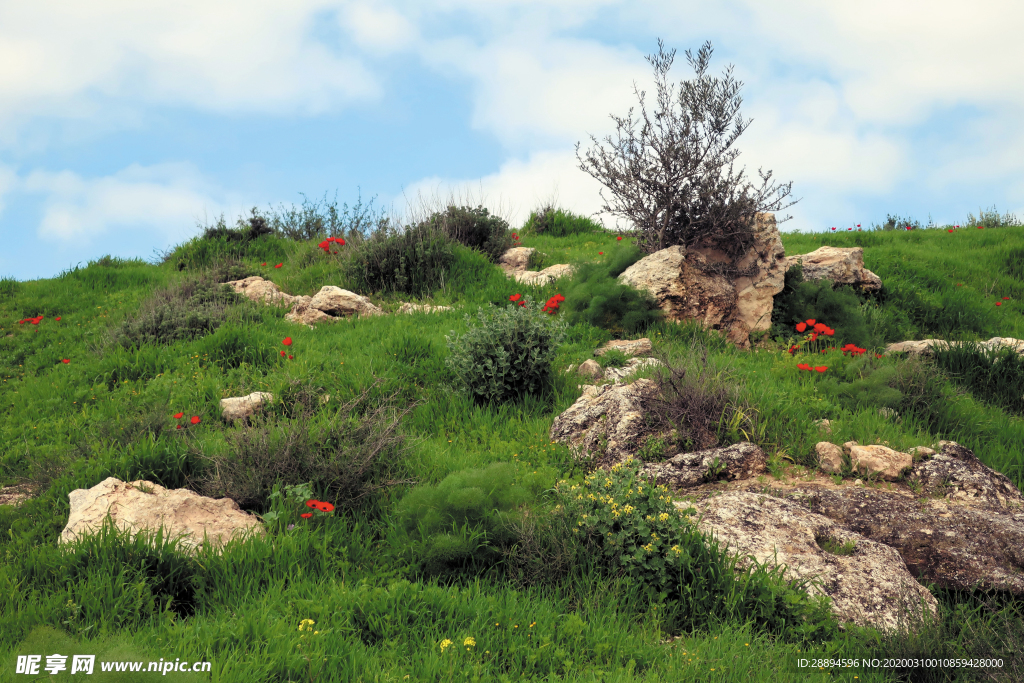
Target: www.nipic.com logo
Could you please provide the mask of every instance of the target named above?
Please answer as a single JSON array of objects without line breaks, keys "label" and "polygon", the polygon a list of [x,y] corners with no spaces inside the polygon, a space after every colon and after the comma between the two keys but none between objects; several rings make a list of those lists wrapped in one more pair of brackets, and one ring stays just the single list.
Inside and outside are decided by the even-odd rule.
[{"label": "www.nipic.com logo", "polygon": [[[103,672],[153,672],[165,675],[169,672],[210,672],[211,662],[197,662],[191,663],[177,659],[173,661],[158,661],[143,662],[127,661],[99,661],[99,670]],[[16,674],[38,675],[41,669],[52,675],[68,670],[67,655],[54,654],[45,656],[45,665],[42,664],[43,655],[21,655],[17,657]],[[69,674],[83,673],[88,674],[94,673],[95,655],[73,655]]]}]

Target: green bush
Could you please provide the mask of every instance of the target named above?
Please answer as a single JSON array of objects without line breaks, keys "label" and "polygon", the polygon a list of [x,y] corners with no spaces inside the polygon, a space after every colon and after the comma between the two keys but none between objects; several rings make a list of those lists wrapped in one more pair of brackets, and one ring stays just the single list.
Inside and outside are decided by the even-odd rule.
[{"label": "green bush", "polygon": [[626,367],[629,358],[619,349],[610,349],[598,358],[598,362],[602,368],[616,367],[617,368]]},{"label": "green bush", "polygon": [[213,282],[222,283],[241,280],[254,275],[258,275],[259,271],[248,263],[240,260],[231,256],[227,256],[210,267],[209,277]]},{"label": "green bush", "polygon": [[[530,394],[538,394],[551,385],[551,365],[565,334],[565,324],[549,321],[531,300],[524,298],[525,306],[509,305],[487,314],[482,309],[477,313],[482,326],[472,328],[460,340],[446,335],[450,355],[445,364],[454,371],[459,381],[478,403],[504,402]],[[470,323],[470,315],[465,315],[466,323]]]},{"label": "green bush", "polygon": [[770,336],[788,339],[798,334],[794,328],[798,323],[811,319],[824,323],[836,331],[830,339],[839,348],[851,342],[861,348],[873,348],[876,342],[871,333],[862,309],[862,302],[848,285],[835,289],[830,280],[804,281],[801,267],[797,263],[786,272],[783,292],[774,297]]},{"label": "green bush", "polygon": [[[576,523],[574,531],[588,556],[601,557],[608,574],[623,572],[644,588],[650,600],[666,607],[666,631],[677,632],[706,628],[719,620],[743,622],[750,621],[763,629],[797,641],[811,641],[835,635],[837,627],[828,607],[828,598],[812,598],[801,590],[806,583],[784,581],[781,569],[751,564],[746,569],[739,567],[737,557],[726,555],[726,549],[703,535],[692,520],[681,516],[664,487],[642,478],[639,461],[632,459],[586,477],[582,484],[559,483],[556,487],[565,515]],[[696,512],[691,507],[684,514]]]},{"label": "green bush", "polygon": [[223,240],[229,243],[246,243],[257,239],[265,235],[274,235],[274,230],[268,224],[265,218],[259,214],[257,208],[253,206],[250,219],[239,219],[237,227],[233,229],[227,227],[222,214],[218,221],[215,225],[204,230],[203,239],[210,240]]},{"label": "green bush", "polygon": [[531,213],[523,228],[524,232],[555,237],[565,237],[578,234],[599,233],[605,232],[603,227],[588,217],[576,215],[564,210],[548,206]]},{"label": "green bush", "polygon": [[474,208],[449,206],[444,213],[435,212],[428,220],[419,225],[427,225],[439,230],[450,238],[470,248],[476,249],[486,254],[492,263],[496,263],[505,252],[514,245],[507,221],[497,216],[490,215],[487,209],[481,206]]},{"label": "green bush", "polygon": [[617,335],[633,335],[645,330],[652,324],[665,318],[651,294],[619,283],[614,279],[640,257],[640,251],[633,245],[615,251],[607,263],[575,263],[573,275],[560,308],[571,325],[585,323],[608,330]]},{"label": "green bush", "polygon": [[359,245],[342,264],[345,278],[362,294],[370,294],[383,291],[394,292],[403,292],[412,296],[424,296],[443,286],[445,277],[455,259],[454,251],[455,245],[447,235],[429,224],[422,223],[418,226],[408,227],[403,231],[383,230],[377,232],[368,240]]},{"label": "green bush", "polygon": [[195,339],[213,331],[227,318],[229,306],[240,301],[242,297],[225,285],[214,283],[207,277],[187,278],[176,284],[158,290],[142,304],[137,315],[124,321],[115,335],[122,346],[138,348],[145,344],[172,344],[178,341]]},{"label": "green bush", "polygon": [[395,546],[407,548],[420,570],[428,576],[449,576],[471,568],[478,570],[492,566],[500,560],[503,550],[509,549],[518,540],[511,524],[519,518],[518,508],[536,501],[543,491],[550,488],[558,474],[552,468],[545,468],[521,474],[512,463],[494,463],[484,468],[466,470],[450,474],[436,486],[418,486],[409,491],[396,507],[396,518],[400,536]]}]

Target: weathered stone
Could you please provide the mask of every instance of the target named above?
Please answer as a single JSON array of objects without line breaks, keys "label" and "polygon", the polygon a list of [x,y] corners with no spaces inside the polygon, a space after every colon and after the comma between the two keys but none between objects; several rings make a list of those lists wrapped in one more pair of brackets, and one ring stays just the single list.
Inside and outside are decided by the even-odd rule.
[{"label": "weathered stone", "polygon": [[755,444],[748,442],[742,442],[730,446],[675,455],[663,462],[645,464],[642,469],[644,476],[655,477],[658,485],[665,485],[675,489],[695,486],[711,480],[733,480],[748,479],[765,472],[766,456],[762,449]]},{"label": "weathered stone", "polygon": [[878,414],[886,418],[890,418],[897,422],[901,422],[901,419],[898,412],[890,408],[886,407],[882,407],[878,409]]},{"label": "weathered stone", "polygon": [[[603,374],[603,378],[618,382],[629,377],[645,367],[650,367],[665,366],[660,360],[653,358],[633,358],[628,361],[626,366],[619,368],[613,367],[605,368]],[[589,360],[583,364],[588,363],[597,363],[593,360]]]},{"label": "weathered stone", "polygon": [[962,500],[977,504],[981,503],[993,507],[1009,507],[1019,509],[1024,505],[1024,497],[1006,476],[987,467],[968,449],[952,441],[939,441],[940,453],[927,449],[932,456],[927,461],[918,463],[908,478],[910,484],[920,484],[922,493],[929,496],[941,496],[953,500]]},{"label": "weathered stone", "polygon": [[[950,348],[950,342],[936,339],[927,339],[925,340],[912,340],[893,343],[886,346],[883,355],[905,352],[914,355],[920,355],[926,357],[933,355],[933,346],[943,350]],[[1005,347],[1011,348],[1020,355],[1024,355],[1024,340],[1012,338],[993,337],[987,341],[976,343],[979,348],[986,351],[994,350],[998,351]],[[952,343],[956,345],[957,341]]]},{"label": "weathered stone", "polygon": [[274,282],[266,280],[258,276],[251,276],[241,280],[227,282],[236,292],[242,294],[252,301],[261,302],[271,305],[292,305],[296,297],[282,292]]},{"label": "weathered stone", "polygon": [[619,282],[650,292],[670,321],[698,320],[707,328],[723,331],[730,342],[743,349],[750,348],[750,332],[769,331],[775,295],[781,292],[784,286],[785,265],[784,250],[772,213],[758,213],[754,224],[756,239],[749,250],[734,263],[739,270],[752,269],[753,275],[739,277],[732,281],[716,271],[730,259],[723,251],[713,246],[685,248],[677,245],[655,252],[632,265],[617,278]]},{"label": "weathered stone", "polygon": [[829,474],[836,474],[841,473],[843,465],[843,449],[831,442],[818,442],[815,446],[815,450],[818,456],[820,470]]},{"label": "weathered stone", "polygon": [[871,445],[863,446],[854,441],[843,444],[843,451],[850,457],[854,470],[858,472],[877,473],[883,480],[896,481],[905,471],[913,466],[913,457],[908,453],[902,453],[882,445]]},{"label": "weathered stone", "polygon": [[383,311],[372,303],[368,298],[338,287],[326,285],[322,287],[318,293],[313,296],[310,302],[311,307],[333,316],[341,316],[346,317],[357,314],[364,316],[374,316],[383,315]]},{"label": "weathered stone", "polygon": [[922,446],[909,448],[907,452],[909,453],[914,457],[915,461],[922,458],[927,458],[935,454],[936,451],[930,448]]},{"label": "weathered stone", "polygon": [[259,410],[266,404],[273,401],[273,394],[266,392],[253,392],[248,395],[243,397],[232,397],[219,400],[222,411],[222,415],[225,420],[236,420],[245,418],[250,416],[255,412]]},{"label": "weathered stone", "polygon": [[514,271],[513,275],[517,282],[524,284],[543,286],[549,284],[562,277],[568,276],[572,274],[573,270],[572,266],[567,264],[556,264],[544,269],[540,271]]},{"label": "weathered stone", "polygon": [[[895,550],[842,527],[827,517],[809,512],[798,504],[783,499],[743,492],[729,492],[691,504],[701,516],[699,528],[727,546],[730,552],[740,555],[742,566],[748,565],[750,555],[760,563],[775,566],[785,565],[784,576],[788,580],[815,579],[806,588],[811,595],[826,595],[831,598],[833,612],[840,621],[872,626],[886,631],[907,630],[915,624],[905,623],[903,615],[910,614],[914,620],[922,614],[922,606],[933,615],[937,613],[937,602],[930,592],[917,582]],[[852,555],[835,554],[821,549],[826,539],[838,545],[854,543]],[[676,502],[678,507],[688,507],[689,503]]]},{"label": "weathered stone", "polygon": [[828,419],[820,419],[815,421],[815,423],[819,428],[822,431],[828,434],[832,434],[832,422]]},{"label": "weathered stone", "polygon": [[593,379],[603,379],[603,370],[597,362],[591,359],[586,360],[579,367],[577,371],[584,376],[588,376]]},{"label": "weathered stone", "polygon": [[535,252],[535,249],[523,247],[514,247],[507,250],[500,258],[497,265],[510,276],[517,271],[525,271],[528,266],[530,256]]},{"label": "weathered stone", "polygon": [[0,505],[9,505],[16,506],[33,495],[31,487],[26,484],[3,487],[0,487]]},{"label": "weathered stone", "polygon": [[113,477],[109,477],[92,488],[73,490],[69,495],[71,509],[68,522],[59,539],[60,543],[69,543],[81,536],[97,532],[108,512],[116,526],[133,534],[141,530],[154,532],[163,526],[166,538],[182,538],[180,547],[187,552],[193,552],[203,543],[204,532],[214,547],[220,548],[226,542],[252,532],[264,534],[263,528],[257,517],[241,511],[236,503],[229,498],[215,499],[201,496],[187,489],[170,490],[147,481],[135,481],[127,483]]},{"label": "weathered stone", "polygon": [[[657,394],[657,385],[650,379],[639,379],[630,384],[583,385],[583,394],[574,404],[554,419],[550,432],[550,440],[568,444],[576,459],[596,458],[599,466],[613,465],[628,458],[639,448],[645,425],[643,399]],[[602,453],[601,440],[608,439]]]},{"label": "weathered stone", "polygon": [[315,324],[323,322],[334,322],[336,318],[310,306],[311,297],[304,297],[305,300],[296,303],[290,312],[285,315],[285,320],[306,325],[311,329],[315,329]]},{"label": "weathered stone", "polygon": [[447,306],[436,306],[421,304],[407,303],[403,303],[396,312],[400,314],[410,314],[416,312],[436,312],[453,310],[453,307]]},{"label": "weathered stone", "polygon": [[842,248],[827,246],[822,246],[813,252],[806,254],[789,256],[785,260],[787,269],[798,262],[802,262],[803,278],[808,281],[827,279],[838,285],[848,284],[865,292],[878,292],[882,286],[882,280],[875,274],[863,266],[863,247]]},{"label": "weathered stone", "polygon": [[616,350],[620,351],[627,356],[634,356],[652,352],[652,344],[649,338],[642,338],[635,340],[611,340],[593,352],[595,356],[602,356],[610,350]]}]

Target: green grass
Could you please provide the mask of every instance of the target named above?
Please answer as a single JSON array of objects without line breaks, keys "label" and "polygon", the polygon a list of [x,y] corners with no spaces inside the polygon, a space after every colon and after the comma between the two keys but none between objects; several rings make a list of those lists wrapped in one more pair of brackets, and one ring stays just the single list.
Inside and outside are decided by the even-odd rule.
[{"label": "green grass", "polygon": [[[598,558],[557,533],[555,482],[583,483],[587,471],[547,437],[553,420],[580,396],[579,377],[561,370],[586,360],[613,334],[588,324],[571,325],[558,353],[549,390],[516,403],[482,407],[453,387],[445,336],[468,331],[464,315],[519,292],[540,303],[571,285],[569,278],[540,288],[511,282],[480,253],[460,247],[442,286],[419,300],[403,294],[363,292],[390,314],[403,301],[456,306],[449,312],[345,320],[313,330],[284,321],[285,310],[243,302],[213,309],[200,337],[125,346],[117,334],[154,310],[154,291],[175,288],[232,258],[293,294],[313,295],[325,284],[344,286],[344,253],[327,255],[310,242],[263,234],[250,242],[192,239],[158,265],[107,258],[48,280],[0,282],[0,483],[35,482],[39,497],[0,512],[0,680],[12,679],[16,654],[95,654],[99,660],[206,660],[216,681],[509,681],[854,680],[849,672],[798,673],[791,659],[814,653],[965,657],[1003,653],[1024,631],[1019,599],[939,592],[942,617],[913,636],[830,630],[824,642],[809,642],[795,623],[769,629],[728,610],[700,625],[650,594],[637,573],[610,573]],[[1013,255],[1024,252],[1024,226],[980,230],[869,231],[830,235],[782,235],[787,255],[807,253],[823,245],[865,247],[865,265],[885,282],[883,294],[862,304],[873,342],[866,357],[900,378],[902,422],[883,419],[874,405],[843,402],[828,388],[853,360],[836,351],[816,355],[829,374],[801,373],[787,350],[798,334],[778,336],[757,353],[735,350],[697,326],[655,323],[645,333],[673,367],[700,362],[699,349],[707,349],[707,381],[737,390],[738,402],[712,420],[719,444],[754,440],[778,463],[813,466],[817,417],[834,419],[832,442],[888,443],[898,449],[955,439],[1021,486],[1024,475],[1024,422],[1021,412],[1024,378],[968,353],[939,355],[934,364],[900,358],[874,359],[888,342],[927,338],[985,340],[994,336],[1024,338],[1024,278]],[[69,515],[68,492],[94,485],[108,476],[148,479],[169,488],[245,485],[253,513],[280,512],[271,534],[189,558],[162,539],[155,548],[107,530],[66,554],[55,543]],[[504,462],[534,491],[517,510],[514,545],[501,546],[501,561],[455,563],[443,576],[423,574],[394,515],[410,490]],[[333,488],[337,513],[306,521],[269,494],[274,482],[210,478],[212,463],[245,462],[289,485],[352,474]],[[630,246],[629,234],[591,232],[555,237],[522,231],[520,244],[545,253],[544,264],[599,262]],[[219,399],[270,390],[276,401],[248,426],[221,422]],[[495,542],[471,516],[446,539],[454,545]],[[945,680],[946,669],[908,678],[880,669],[860,672],[858,681]],[[766,578],[752,584],[784,596],[782,586]],[[178,411],[202,421],[178,431]],[[97,680],[141,680],[127,674],[97,673]],[[168,680],[207,680],[208,675],[169,673]],[[161,304],[179,312],[184,304],[167,294]],[[650,443],[642,455],[654,459],[663,445]],[[313,619],[316,633],[298,630],[302,619]],[[39,325],[17,321],[44,314]],[[635,376],[658,378],[649,367]]]}]

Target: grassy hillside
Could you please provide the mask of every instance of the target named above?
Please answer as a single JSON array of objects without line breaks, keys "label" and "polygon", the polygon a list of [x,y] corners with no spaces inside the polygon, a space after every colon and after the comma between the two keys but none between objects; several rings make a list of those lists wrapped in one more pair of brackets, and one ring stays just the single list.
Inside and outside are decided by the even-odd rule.
[{"label": "grassy hillside", "polygon": [[[798,653],[887,656],[978,657],[1004,652],[1024,631],[1019,601],[1002,596],[937,593],[943,618],[912,637],[837,626],[804,594],[768,570],[740,571],[681,520],[658,527],[686,556],[660,570],[647,563],[611,562],[584,538],[565,491],[588,484],[589,470],[547,437],[553,420],[581,395],[582,377],[562,371],[610,339],[648,336],[673,367],[689,367],[713,433],[692,435],[717,445],[753,440],[767,452],[772,473],[814,466],[815,418],[839,419],[831,442],[888,443],[898,449],[955,439],[1022,487],[1024,480],[1024,366],[1015,356],[989,357],[966,349],[937,354],[934,362],[879,355],[889,342],[931,338],[983,341],[995,336],[1024,338],[1024,225],[781,236],[788,256],[825,246],[864,246],[864,262],[886,285],[876,297],[805,282],[793,271],[757,352],[738,351],[701,327],[662,322],[642,294],[615,285],[613,277],[641,257],[629,237],[562,212],[546,224],[536,215],[515,233],[487,217],[462,228],[420,226],[406,233],[336,226],[310,240],[265,221],[234,230],[220,226],[166,253],[158,264],[107,257],[46,280],[0,282],[0,485],[28,484],[35,497],[0,511],[0,680],[12,679],[17,654],[96,654],[98,660],[206,660],[216,681],[524,681],[806,680],[790,663]],[[69,515],[68,492],[93,486],[109,476],[230,497],[267,520],[269,535],[189,558],[161,539],[156,548],[108,531],[64,554],[55,543]],[[551,342],[551,372],[539,375],[543,389],[488,403],[461,381],[472,374],[451,360],[479,329],[481,345],[499,338],[487,319],[500,310],[517,333],[514,349]],[[250,302],[219,283],[259,274],[292,295],[311,295],[332,284],[367,296],[388,314],[307,328],[284,320],[286,310]],[[518,285],[494,265],[494,255],[515,244],[539,250],[531,268],[572,262],[577,274],[543,287]],[[268,390],[276,400],[245,425],[222,421],[219,399]],[[836,336],[789,350],[803,339],[794,324],[810,317],[834,327]],[[447,313],[393,315],[407,301],[456,307]],[[310,496],[334,503],[335,513],[299,518]],[[849,341],[868,351],[857,358],[833,349]],[[800,372],[796,364],[811,357],[828,371]],[[857,680],[900,680],[892,671],[877,670]],[[558,293],[566,298],[553,315],[538,310]],[[128,674],[98,673],[101,680],[141,680]],[[899,411],[899,423],[879,416],[880,406]],[[169,679],[206,680],[208,675],[169,673]],[[651,511],[670,503],[652,496]]]}]

